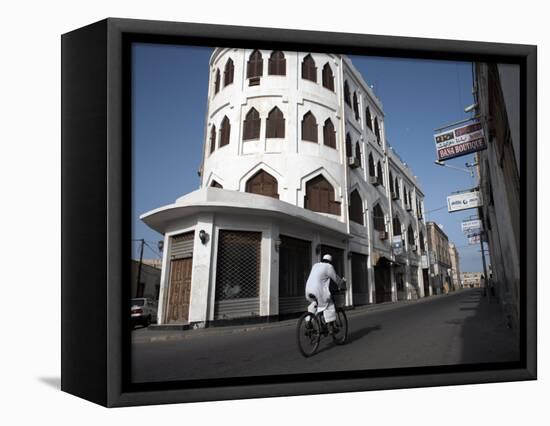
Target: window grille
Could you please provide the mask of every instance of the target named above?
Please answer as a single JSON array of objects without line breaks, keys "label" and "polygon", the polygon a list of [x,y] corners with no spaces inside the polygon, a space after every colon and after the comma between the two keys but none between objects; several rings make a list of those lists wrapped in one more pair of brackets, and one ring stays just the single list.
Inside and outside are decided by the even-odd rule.
[{"label": "window grille", "polygon": [[232,299],[255,298],[259,296],[260,271],[261,247],[261,232],[238,231],[220,230],[219,235],[216,278],[216,300],[220,301]]}]

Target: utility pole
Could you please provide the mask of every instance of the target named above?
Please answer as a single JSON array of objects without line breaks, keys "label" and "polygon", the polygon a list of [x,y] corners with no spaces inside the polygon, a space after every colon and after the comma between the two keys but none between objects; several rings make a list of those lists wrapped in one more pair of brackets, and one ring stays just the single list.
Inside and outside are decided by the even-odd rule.
[{"label": "utility pole", "polygon": [[[142,265],[143,255],[145,240],[143,239],[139,239],[140,243],[140,256],[138,266],[137,279],[137,283],[136,292],[139,290],[141,275]],[[137,293],[136,293],[136,297],[138,296]]]}]

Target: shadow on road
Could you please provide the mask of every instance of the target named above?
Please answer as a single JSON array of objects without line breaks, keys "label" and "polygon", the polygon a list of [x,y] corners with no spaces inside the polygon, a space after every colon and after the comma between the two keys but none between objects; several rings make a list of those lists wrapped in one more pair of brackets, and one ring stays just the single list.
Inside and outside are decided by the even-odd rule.
[{"label": "shadow on road", "polygon": [[477,290],[462,301],[471,303],[475,301],[476,305],[470,304],[466,307],[460,307],[458,310],[468,314],[457,322],[461,323],[462,350],[461,363],[479,363],[519,361],[520,357],[519,350],[519,336],[507,326],[500,304],[495,299],[490,304],[485,296],[484,298],[481,290]]},{"label": "shadow on road", "polygon": [[374,331],[378,331],[382,328],[378,323],[377,325],[363,328],[350,333],[347,340],[347,343],[351,343],[362,338],[367,335]]}]

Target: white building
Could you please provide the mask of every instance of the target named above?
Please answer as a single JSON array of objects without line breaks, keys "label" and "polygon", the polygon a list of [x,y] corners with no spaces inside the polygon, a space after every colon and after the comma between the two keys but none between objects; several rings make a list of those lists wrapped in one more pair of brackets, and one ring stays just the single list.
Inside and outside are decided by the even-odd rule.
[{"label": "white building", "polygon": [[[347,57],[341,55],[222,48],[214,50],[210,60],[210,77],[200,189],[140,217],[145,223],[165,236],[158,323],[186,323],[202,325],[210,321],[241,317],[278,315],[305,310],[304,285],[311,266],[325,252],[334,255],[336,272],[348,278],[348,290],[343,302],[348,306],[424,296],[423,274],[419,266],[421,253],[427,245],[423,212],[423,195],[414,176],[385,140],[383,105]],[[394,235],[402,235],[403,253],[395,256],[390,245]]]}]

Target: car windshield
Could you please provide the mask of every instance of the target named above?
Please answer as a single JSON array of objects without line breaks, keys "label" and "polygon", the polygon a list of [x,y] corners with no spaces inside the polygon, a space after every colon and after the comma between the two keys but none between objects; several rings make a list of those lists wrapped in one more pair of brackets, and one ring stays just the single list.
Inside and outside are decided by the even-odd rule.
[{"label": "car windshield", "polygon": [[131,306],[144,306],[145,302],[145,299],[131,299]]}]

